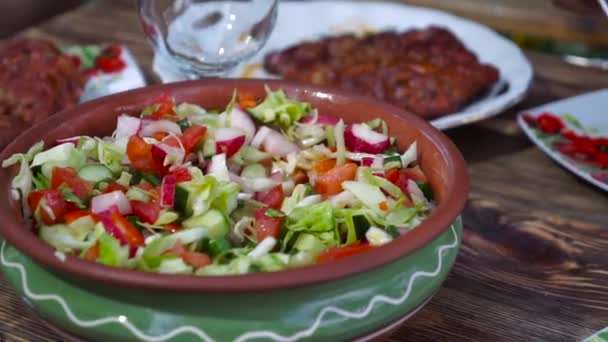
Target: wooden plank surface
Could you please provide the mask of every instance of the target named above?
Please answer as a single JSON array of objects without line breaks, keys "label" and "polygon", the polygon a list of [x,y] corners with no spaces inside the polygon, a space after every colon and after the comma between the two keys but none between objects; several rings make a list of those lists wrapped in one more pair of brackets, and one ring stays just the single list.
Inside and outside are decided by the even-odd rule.
[{"label": "wooden plank surface", "polygon": [[[515,114],[520,110],[561,98],[608,86],[608,73],[566,65],[557,58],[534,54],[528,54],[538,72],[527,97],[520,105],[493,119],[447,132],[461,150],[468,162],[472,183],[470,200],[464,213],[465,230],[463,247],[453,271],[440,291],[422,311],[390,337],[389,341],[577,341],[608,325],[608,196],[555,164],[529,141],[515,124]],[[151,49],[143,37],[131,2],[123,1],[94,2],[29,30],[23,34],[49,37],[60,44],[97,43],[117,41],[127,44],[143,67],[149,81],[154,82],[156,78],[151,71]],[[5,282],[0,281],[0,329],[6,341],[80,341],[59,333],[36,316],[14,293]]]}]

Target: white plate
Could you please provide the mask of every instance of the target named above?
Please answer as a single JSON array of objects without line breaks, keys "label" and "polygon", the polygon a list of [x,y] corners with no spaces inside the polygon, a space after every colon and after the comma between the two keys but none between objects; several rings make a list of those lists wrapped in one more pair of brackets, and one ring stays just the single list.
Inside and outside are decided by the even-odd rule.
[{"label": "white plate", "polygon": [[533,128],[528,125],[523,118],[523,113],[527,113],[535,117],[544,112],[548,112],[560,116],[567,114],[576,119],[587,131],[585,132],[570,123],[566,123],[570,129],[580,134],[584,133],[590,136],[597,137],[608,137],[608,117],[606,114],[606,108],[608,108],[608,89],[605,89],[554,102],[522,112],[518,117],[518,123],[531,140],[537,145],[554,160],[578,176],[608,192],[608,180],[604,183],[591,175],[596,172],[602,172],[608,178],[608,170],[601,171],[599,168],[591,167],[587,165],[573,160],[562,154],[549,144],[542,139]]},{"label": "white plate", "polygon": [[[332,34],[338,34],[369,29],[376,30],[396,29],[400,31],[417,28],[423,28],[433,25],[446,27],[459,37],[467,47],[476,53],[481,62],[493,64],[500,70],[500,81],[486,96],[457,112],[432,120],[432,124],[441,129],[456,127],[478,121],[498,114],[521,100],[525,94],[532,79],[532,67],[520,49],[516,45],[485,26],[438,10],[397,4],[377,2],[323,1],[303,1],[301,2],[281,2],[276,26],[266,45],[252,60],[238,68],[231,76],[236,77],[242,76],[247,65],[257,65],[261,63],[265,54],[274,50],[282,49],[305,40],[317,39]],[[170,65],[166,65],[160,58],[155,58],[154,70],[158,73],[163,82],[171,82],[181,80]],[[259,68],[251,76],[264,78],[273,77]]]}]

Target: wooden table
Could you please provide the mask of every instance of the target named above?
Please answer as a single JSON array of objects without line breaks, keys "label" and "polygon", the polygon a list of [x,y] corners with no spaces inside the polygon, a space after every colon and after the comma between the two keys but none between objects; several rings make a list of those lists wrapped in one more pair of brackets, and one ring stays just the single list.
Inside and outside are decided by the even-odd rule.
[{"label": "wooden table", "polygon": [[[468,162],[472,183],[470,200],[464,212],[465,232],[462,250],[452,273],[434,299],[417,315],[401,327],[389,340],[394,341],[578,341],[608,324],[608,196],[555,164],[525,137],[515,122],[515,114],[520,110],[561,98],[608,86],[608,73],[566,65],[556,58],[529,53],[537,73],[528,96],[521,104],[498,117],[477,124],[451,130],[446,133],[457,143]],[[81,44],[119,41],[127,44],[143,67],[150,82],[156,81],[151,71],[151,49],[143,38],[131,1],[92,2],[79,9],[54,19],[24,33],[52,38],[61,44]],[[0,280],[0,329],[6,341],[78,341],[60,335],[30,311],[6,284]]]}]

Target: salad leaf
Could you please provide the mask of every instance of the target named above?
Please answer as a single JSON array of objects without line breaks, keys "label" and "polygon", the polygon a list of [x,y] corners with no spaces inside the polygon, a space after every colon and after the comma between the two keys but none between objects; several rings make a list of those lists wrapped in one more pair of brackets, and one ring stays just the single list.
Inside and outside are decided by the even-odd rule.
[{"label": "salad leaf", "polygon": [[298,235],[298,233],[305,233],[312,234],[327,246],[331,246],[338,245],[340,241],[340,237],[337,224],[334,215],[333,208],[330,202],[326,201],[316,204],[307,206],[297,207],[290,212],[284,225],[288,231],[283,240],[282,250],[289,250],[290,240]]},{"label": "salad leaf", "polygon": [[25,214],[28,214],[28,206],[26,202],[27,196],[31,190],[32,186],[33,176],[29,166],[29,164],[44,147],[44,143],[41,141],[32,146],[25,154],[20,153],[14,154],[10,157],[2,162],[2,167],[5,168],[10,167],[18,163],[20,164],[19,172],[13,179],[11,183],[11,187],[19,192],[22,202],[22,207]]},{"label": "salad leaf", "polygon": [[62,196],[66,201],[74,203],[78,208],[83,209],[87,207],[85,203],[78,197],[74,194],[70,187],[64,183],[57,189],[61,192]]},{"label": "salad leaf", "polygon": [[101,263],[110,266],[119,266],[124,267],[128,266],[129,252],[129,248],[127,245],[121,246],[119,241],[105,232],[104,232],[98,237],[99,245],[99,255],[97,260]]},{"label": "salad leaf", "polygon": [[73,250],[79,250],[91,247],[93,243],[92,241],[86,241],[87,236],[94,226],[84,224],[74,225],[56,224],[58,225],[42,226],[39,233],[40,237],[56,249],[63,252],[69,252]]},{"label": "salad leaf", "polygon": [[305,197],[311,193],[311,187],[303,184],[297,184],[294,188],[292,193],[290,197],[285,198],[282,204],[281,211],[288,214],[295,208],[297,204],[301,202]]},{"label": "salad leaf", "polygon": [[166,257],[161,260],[159,265],[156,270],[157,272],[167,274],[192,274],[193,270],[192,266],[185,263],[182,258],[178,257]]},{"label": "salad leaf", "polygon": [[303,102],[299,102],[288,98],[283,90],[271,91],[267,86],[266,88],[267,96],[265,100],[255,107],[248,110],[254,117],[262,122],[275,124],[281,128],[286,129],[291,126],[303,116],[311,111],[311,107],[310,104]]},{"label": "salad leaf", "polygon": [[336,151],[337,165],[343,165],[346,160],[346,153],[347,151],[345,145],[344,134],[345,126],[343,120],[340,120],[334,128],[334,134],[336,146]]},{"label": "salad leaf", "polygon": [[87,156],[85,152],[78,149],[71,143],[63,143],[65,144],[58,145],[48,150],[36,154],[30,166],[31,167],[41,166],[42,172],[47,179],[51,179],[52,171],[54,167],[71,167],[77,170],[84,166],[86,162]]},{"label": "salad leaf", "polygon": [[358,170],[362,176],[365,181],[370,184],[378,187],[394,198],[400,199],[404,198],[405,195],[401,189],[397,186],[389,181],[385,178],[373,175],[371,168],[365,167],[359,167]]},{"label": "salad leaf", "polygon": [[381,210],[379,208],[380,203],[387,201],[387,199],[378,186],[372,185],[368,183],[353,181],[346,181],[342,183],[342,187],[346,190],[352,192],[355,196],[359,200],[367,207],[373,210],[377,211]]},{"label": "salad leaf", "polygon": [[97,142],[97,148],[98,158],[99,162],[105,166],[109,169],[115,174],[121,173],[122,168],[121,163],[124,156],[126,152],[126,145],[123,147],[113,143],[98,139]]},{"label": "salad leaf", "polygon": [[216,193],[214,194],[214,198],[211,204],[211,207],[220,211],[225,215],[229,215],[233,211],[235,210],[238,204],[237,196],[240,190],[240,186],[233,182],[226,182],[220,181],[218,184]]}]

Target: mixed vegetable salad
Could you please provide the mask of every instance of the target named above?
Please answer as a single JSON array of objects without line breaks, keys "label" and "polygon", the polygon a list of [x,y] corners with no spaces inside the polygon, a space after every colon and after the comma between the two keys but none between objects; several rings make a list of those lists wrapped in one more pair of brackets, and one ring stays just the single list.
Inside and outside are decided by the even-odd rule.
[{"label": "mixed vegetable salad", "polygon": [[176,102],[164,94],[136,117],[124,114],[118,117],[116,129],[110,137],[78,136],[60,140],[46,151],[41,141],[24,154],[16,154],[3,162],[3,167],[20,164],[19,174],[12,181],[14,198],[22,201],[24,216],[33,220],[38,235],[57,250],[56,256],[63,259],[67,253],[111,266],[174,274],[221,275],[280,270],[344,258],[385,244],[418,225],[433,208],[433,195],[425,176],[417,164],[416,142],[403,153],[397,152],[395,139],[389,137],[386,123],[379,119],[347,125],[341,120],[323,115],[306,103],[289,99],[282,90],[267,90],[266,99],[258,99],[245,92],[235,93],[227,107],[219,110],[207,110],[195,104]]}]

